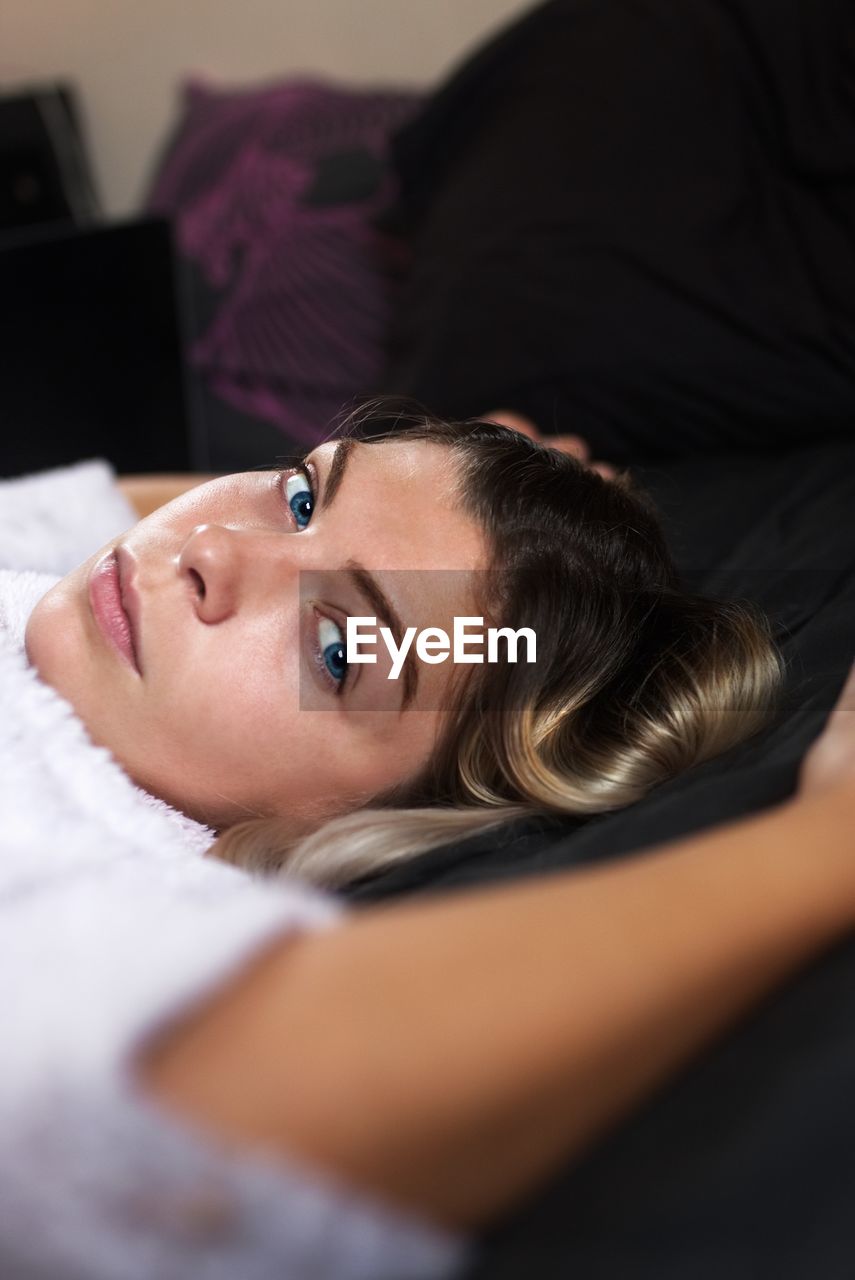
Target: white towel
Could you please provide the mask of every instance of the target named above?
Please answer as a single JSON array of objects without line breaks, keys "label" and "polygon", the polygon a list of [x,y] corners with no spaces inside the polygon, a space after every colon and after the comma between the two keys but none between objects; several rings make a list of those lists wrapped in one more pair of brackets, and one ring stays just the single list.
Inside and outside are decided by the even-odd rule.
[{"label": "white towel", "polygon": [[136,522],[136,513],[115,484],[115,473],[105,461],[97,459],[0,482],[0,567],[62,575],[81,563],[101,546]]}]

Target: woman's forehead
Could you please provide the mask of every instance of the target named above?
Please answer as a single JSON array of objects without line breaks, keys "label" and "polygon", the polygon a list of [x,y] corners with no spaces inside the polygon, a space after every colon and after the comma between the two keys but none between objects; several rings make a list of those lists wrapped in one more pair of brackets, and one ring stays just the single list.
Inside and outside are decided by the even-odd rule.
[{"label": "woman's forehead", "polygon": [[325,520],[333,527],[332,515],[345,517],[337,527],[376,561],[374,567],[446,570],[485,568],[489,560],[485,534],[462,500],[457,465],[451,449],[441,444],[418,440],[393,440],[374,443],[328,442],[309,456],[318,473],[318,502],[313,520],[319,537]]},{"label": "woman's forehead", "polygon": [[417,478],[421,472],[445,473],[449,479],[457,479],[458,469],[455,451],[444,442],[402,436],[379,440],[362,440],[345,437],[328,441],[314,449],[308,457],[329,462],[341,450],[346,451],[349,463],[357,463],[362,471],[375,471],[379,474],[392,471],[400,473],[401,477]]}]

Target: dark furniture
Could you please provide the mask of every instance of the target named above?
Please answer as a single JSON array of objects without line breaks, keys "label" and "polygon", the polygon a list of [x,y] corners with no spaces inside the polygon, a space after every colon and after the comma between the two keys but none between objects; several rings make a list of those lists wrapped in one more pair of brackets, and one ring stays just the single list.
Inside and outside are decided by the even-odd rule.
[{"label": "dark furniture", "polygon": [[61,222],[0,236],[0,475],[16,475],[96,456],[108,458],[121,473],[204,469],[203,444],[194,437],[195,420],[186,389],[182,355],[179,289],[168,221],[147,219],[78,228]]}]

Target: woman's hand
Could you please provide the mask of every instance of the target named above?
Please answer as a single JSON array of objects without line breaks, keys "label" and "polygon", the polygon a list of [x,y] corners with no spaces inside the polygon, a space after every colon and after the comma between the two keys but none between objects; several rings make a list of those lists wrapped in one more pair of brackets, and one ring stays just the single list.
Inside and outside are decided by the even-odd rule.
[{"label": "woman's hand", "polygon": [[834,787],[849,787],[855,793],[855,665],[854,663],[824,729],[805,755],[800,769],[798,791],[801,796],[812,796]]},{"label": "woman's hand", "polygon": [[512,410],[499,409],[484,415],[485,420],[513,429],[546,446],[572,455],[606,479],[613,479],[616,474],[616,468],[607,462],[590,460],[590,446],[583,437],[574,434],[556,435],[542,435],[534,423],[528,418]]}]

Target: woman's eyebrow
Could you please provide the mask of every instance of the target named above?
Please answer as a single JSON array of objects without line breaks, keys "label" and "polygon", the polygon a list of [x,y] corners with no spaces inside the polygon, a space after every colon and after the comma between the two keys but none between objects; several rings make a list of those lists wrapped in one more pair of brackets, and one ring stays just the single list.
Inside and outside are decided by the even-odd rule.
[{"label": "woman's eyebrow", "polygon": [[[349,561],[345,567],[355,587],[369,604],[380,623],[391,631],[397,647],[401,648],[405,629],[397,612],[374,575],[355,561]],[[403,683],[403,694],[400,707],[401,712],[411,703],[418,689],[418,669],[414,654],[415,650],[411,646],[404,660],[402,669]]]},{"label": "woman's eyebrow", "polygon": [[[354,586],[367,602],[381,625],[388,627],[399,649],[402,645],[405,628],[396,610],[374,575],[355,561],[349,561],[346,570]],[[337,442],[330,464],[324,476],[320,477],[318,500],[318,509],[329,509],[342,483],[349,459],[359,442],[352,438],[344,438]],[[418,670],[412,646],[407,654],[402,667],[403,693],[400,708],[401,712],[413,701],[418,688]]]},{"label": "woman's eyebrow", "polygon": [[332,504],[343,480],[347,465],[351,455],[358,442],[351,438],[344,438],[337,442],[330,464],[320,486],[320,491],[318,495],[318,507],[329,508]]}]

